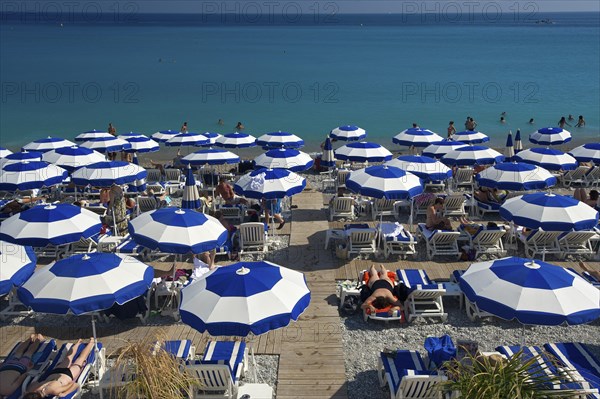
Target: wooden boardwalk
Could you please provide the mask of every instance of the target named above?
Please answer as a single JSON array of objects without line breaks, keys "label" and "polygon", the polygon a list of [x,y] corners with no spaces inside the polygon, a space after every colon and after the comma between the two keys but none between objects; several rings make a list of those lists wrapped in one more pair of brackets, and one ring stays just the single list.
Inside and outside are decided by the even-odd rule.
[{"label": "wooden boardwalk", "polygon": [[[356,259],[349,261],[340,260],[332,256],[332,251],[323,249],[326,229],[335,227],[339,229],[340,222],[328,223],[323,207],[324,203],[322,193],[307,190],[292,199],[298,208],[293,210],[293,221],[287,224],[278,234],[290,234],[290,245],[283,254],[284,266],[304,272],[311,292],[311,304],[297,322],[293,322],[288,326],[248,340],[254,345],[255,353],[279,355],[278,381],[276,389],[278,398],[347,398],[347,385],[345,373],[340,319],[337,307],[336,280],[356,280],[360,271],[368,268],[374,261]],[[198,332],[178,321],[167,325],[153,325],[151,317],[148,325],[142,325],[138,320],[122,322],[97,323],[98,338],[112,354],[127,341],[160,336],[170,339],[190,339],[201,354],[211,336]],[[0,356],[7,354],[16,341],[34,332],[38,332],[63,342],[91,336],[91,324],[72,318],[64,318],[64,323],[44,324],[43,318],[39,321],[29,317],[16,323],[10,320],[0,323]],[[384,264],[390,270],[401,268],[424,268],[432,279],[447,280],[453,270],[467,268],[471,262],[398,260],[393,256],[390,260],[376,261]],[[579,269],[577,262],[557,262],[550,260],[555,264]],[[587,262],[594,270],[600,270],[600,262]],[[153,265],[162,270],[169,267],[167,263]]]}]

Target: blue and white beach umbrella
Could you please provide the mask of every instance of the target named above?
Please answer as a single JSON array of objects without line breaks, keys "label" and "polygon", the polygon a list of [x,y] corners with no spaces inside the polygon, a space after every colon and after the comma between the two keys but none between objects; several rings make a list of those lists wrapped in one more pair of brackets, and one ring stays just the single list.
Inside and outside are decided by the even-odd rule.
[{"label": "blue and white beach umbrella", "polygon": [[83,238],[88,238],[99,233],[102,226],[99,215],[82,207],[66,204],[39,205],[14,215],[4,221],[0,226],[0,240],[20,245],[25,245],[37,247],[43,247],[49,244],[60,245],[75,242]]},{"label": "blue and white beach umbrella", "polygon": [[115,304],[123,304],[146,293],[151,285],[154,273],[152,268],[132,257],[120,254],[106,253],[91,253],[87,254],[78,254],[51,264],[37,271],[17,290],[19,299],[25,304],[37,312],[57,314],[66,314],[70,312],[77,315],[108,309]]},{"label": "blue and white beach umbrella", "polygon": [[83,147],[75,146],[70,147],[65,147],[43,153],[42,159],[45,161],[61,167],[65,169],[70,173],[76,170],[77,168],[91,164],[105,161],[105,156],[94,150]]},{"label": "blue and white beach umbrella", "polygon": [[129,142],[129,139],[142,137],[143,138],[148,138],[145,134],[141,133],[133,132],[130,132],[122,134],[116,136],[121,139],[128,140]]},{"label": "blue and white beach umbrella", "polygon": [[331,142],[331,138],[327,137],[324,143],[320,166],[329,168],[330,167],[334,167],[336,163],[335,157],[333,149]]},{"label": "blue and white beach umbrella", "polygon": [[9,150],[3,147],[0,147],[0,159],[6,157],[8,155],[12,154],[12,151]]},{"label": "blue and white beach umbrella", "polygon": [[337,159],[353,162],[382,162],[391,160],[393,155],[389,150],[379,144],[370,142],[353,142],[339,148],[334,152]]},{"label": "blue and white beach umbrella", "polygon": [[197,133],[188,132],[186,133],[181,133],[174,136],[164,143],[168,146],[196,146],[209,145],[210,141],[207,137],[201,134]]},{"label": "blue and white beach umbrella", "polygon": [[193,171],[188,163],[186,171],[186,179],[183,194],[181,207],[184,209],[196,209],[201,208],[202,202],[200,199],[193,172]]},{"label": "blue and white beach umbrella", "polygon": [[489,167],[477,174],[476,179],[478,182],[479,186],[499,189],[520,191],[529,190],[543,189],[557,185],[557,179],[548,171],[538,166],[525,163],[516,163],[504,162]]},{"label": "blue and white beach umbrella", "polygon": [[111,136],[110,137],[98,138],[92,139],[84,142],[80,145],[83,147],[95,150],[101,153],[113,152],[117,152],[125,150],[131,148],[131,144],[128,141]]},{"label": "blue and white beach umbrella", "polygon": [[130,148],[125,150],[126,152],[137,153],[146,153],[159,151],[160,147],[158,143],[152,139],[144,136],[133,137],[124,139],[132,146]]},{"label": "blue and white beach umbrella", "polygon": [[217,138],[215,142],[216,146],[227,148],[243,148],[252,147],[256,145],[256,138],[250,134],[239,132],[235,132],[233,133],[229,133]]},{"label": "blue and white beach umbrella", "polygon": [[574,325],[592,322],[600,317],[600,291],[583,279],[567,269],[540,261],[513,257],[472,264],[459,279],[460,288],[464,294],[482,310],[493,314],[503,319],[510,320],[516,319],[523,324],[534,325],[556,325],[567,324]]},{"label": "blue and white beach umbrella", "polygon": [[440,142],[435,143],[428,146],[423,150],[422,155],[432,158],[439,159],[449,152],[455,149],[466,146],[466,143],[449,139],[445,139]]},{"label": "blue and white beach umbrella", "polygon": [[517,225],[533,229],[540,229],[548,231],[590,230],[598,224],[599,214],[595,209],[580,201],[572,197],[548,193],[532,193],[512,198],[505,201],[500,208],[499,212],[501,217],[508,221],[512,221]]},{"label": "blue and white beach umbrella", "polygon": [[269,262],[242,262],[223,267],[219,267],[208,273],[200,279],[182,290],[180,310],[182,321],[200,332],[206,331],[213,336],[246,336],[251,333],[257,335],[286,326],[293,320],[297,320],[310,303],[311,295],[306,283],[304,274]]},{"label": "blue and white beach umbrella", "polygon": [[475,131],[462,131],[454,134],[453,139],[469,144],[476,144],[483,143],[489,141],[489,137],[483,133]]},{"label": "blue and white beach umbrella", "polygon": [[31,162],[32,161],[42,161],[42,152],[36,152],[24,151],[20,152],[12,153],[1,159],[0,160],[0,166],[2,169],[5,165],[27,161]]},{"label": "blue and white beach umbrella", "polygon": [[442,163],[432,158],[425,156],[418,156],[408,155],[406,156],[401,156],[385,163],[385,165],[396,167],[413,174],[426,181],[443,181],[452,178],[452,170]]},{"label": "blue and white beach umbrella", "polygon": [[214,145],[216,141],[221,135],[217,133],[209,132],[203,132],[205,133],[200,133],[209,140],[209,143],[206,145]]},{"label": "blue and white beach umbrella", "polygon": [[366,139],[367,134],[365,130],[357,126],[353,125],[346,125],[344,126],[340,126],[331,130],[329,136],[330,138],[342,141],[358,141]]},{"label": "blue and white beach umbrella", "polygon": [[25,161],[23,162],[10,164],[4,166],[0,172],[0,190],[9,191],[37,189],[44,187],[50,187],[54,185],[62,183],[68,176],[68,172],[63,168],[41,161]]},{"label": "blue and white beach umbrella", "polygon": [[145,169],[135,164],[122,161],[105,161],[84,166],[76,170],[72,175],[72,180],[75,185],[84,186],[90,185],[94,187],[109,187],[114,184],[121,185],[137,182],[139,186],[139,181],[146,179],[147,173]]},{"label": "blue and white beach umbrella", "polygon": [[279,132],[274,132],[265,134],[257,138],[256,144],[266,149],[293,148],[297,149],[304,146],[304,140],[297,136],[291,133],[278,131]]},{"label": "blue and white beach umbrella", "polygon": [[167,141],[180,133],[179,131],[171,130],[163,130],[155,133],[151,136],[152,139],[160,143],[163,143]]},{"label": "blue and white beach umbrella", "polygon": [[187,155],[180,160],[184,164],[189,164],[194,166],[209,165],[236,164],[240,162],[239,156],[229,151],[221,149],[211,148],[206,148]]},{"label": "blue and white beach umbrella", "polygon": [[576,159],[570,155],[556,149],[548,148],[529,148],[531,149],[524,150],[515,155],[514,159],[523,162],[539,166],[551,171],[566,170],[571,170],[576,168],[578,164]]},{"label": "blue and white beach umbrella", "polygon": [[592,143],[587,143],[575,148],[569,152],[577,161],[582,162],[593,162],[598,165],[600,162],[600,142],[596,142]]},{"label": "blue and white beach umbrella", "polygon": [[455,166],[453,165],[462,166],[487,165],[505,161],[504,160],[504,155],[486,146],[465,146],[451,151],[441,158],[441,162],[449,166]]},{"label": "blue and white beach umbrella", "polygon": [[244,175],[235,183],[234,188],[235,193],[246,198],[261,199],[279,199],[297,194],[303,191],[306,185],[306,180],[297,174],[286,169],[259,169],[250,172]]},{"label": "blue and white beach umbrella", "polygon": [[20,286],[35,272],[37,258],[31,246],[23,246],[5,242],[0,240],[0,297],[7,294],[16,286]]},{"label": "blue and white beach umbrella", "polygon": [[314,160],[307,154],[301,151],[294,149],[288,149],[280,148],[270,150],[265,153],[260,155],[254,159],[256,165],[255,168],[264,168],[268,169],[279,168],[287,169],[296,172],[304,171],[309,169],[314,165]]},{"label": "blue and white beach umbrella", "polygon": [[346,182],[346,186],[349,190],[362,195],[380,199],[382,198],[391,199],[409,199],[423,192],[423,188],[422,181],[415,175],[393,166],[377,165],[354,171],[351,172]]},{"label": "blue and white beach umbrella", "polygon": [[113,135],[105,131],[103,131],[92,129],[94,130],[87,131],[83,133],[82,133],[75,137],[75,141],[79,142],[83,142],[99,138],[110,138],[114,137]]},{"label": "blue and white beach umbrella", "polygon": [[505,150],[505,160],[510,162],[513,158],[515,154],[513,142],[512,133],[510,130],[507,138]]},{"label": "blue and white beach umbrella", "polygon": [[571,141],[572,137],[570,132],[561,128],[555,127],[546,127],[540,129],[533,133],[529,137],[529,142],[540,145],[558,145],[566,143]]},{"label": "blue and white beach umbrella", "polygon": [[137,243],[153,250],[157,249],[162,252],[177,254],[200,253],[220,247],[224,244],[228,236],[228,232],[218,220],[211,216],[189,209],[178,209],[174,207],[167,207],[141,214],[129,222],[129,232]]},{"label": "blue and white beach umbrella", "polygon": [[517,154],[521,151],[523,150],[522,140],[521,137],[521,133],[520,129],[517,129],[515,136],[514,145],[514,150],[515,154]]},{"label": "blue and white beach umbrella", "polygon": [[60,148],[66,147],[70,147],[75,145],[75,143],[65,139],[54,137],[47,137],[47,138],[36,140],[22,147],[22,151],[33,151],[42,152],[42,153]]},{"label": "blue and white beach umbrella", "polygon": [[442,142],[443,138],[435,133],[427,129],[415,128],[411,128],[403,131],[393,137],[393,143],[403,146],[426,147],[433,143],[437,143]]}]

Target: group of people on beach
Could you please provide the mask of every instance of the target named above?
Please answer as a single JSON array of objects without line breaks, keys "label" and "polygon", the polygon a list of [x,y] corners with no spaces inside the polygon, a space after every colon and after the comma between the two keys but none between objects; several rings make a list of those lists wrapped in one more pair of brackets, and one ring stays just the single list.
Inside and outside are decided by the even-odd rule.
[{"label": "group of people on beach", "polygon": [[[22,397],[26,399],[39,399],[56,396],[62,397],[78,389],[79,385],[76,381],[87,364],[87,360],[95,345],[95,340],[91,337],[87,344],[80,339],[72,345],[64,358],[51,370],[42,375],[41,379],[36,380],[30,384]],[[0,396],[10,396],[21,386],[27,377],[29,372],[35,365],[36,360],[34,356],[40,345],[45,341],[45,337],[40,334],[31,334],[30,339],[22,341],[0,367]]]}]

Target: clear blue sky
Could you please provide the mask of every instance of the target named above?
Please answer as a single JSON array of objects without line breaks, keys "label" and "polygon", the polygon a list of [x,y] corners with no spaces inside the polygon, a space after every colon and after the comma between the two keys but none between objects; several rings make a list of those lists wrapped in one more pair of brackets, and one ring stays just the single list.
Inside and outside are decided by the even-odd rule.
[{"label": "clear blue sky", "polygon": [[299,7],[306,11],[312,11],[319,10],[324,13],[331,13],[334,9],[339,13],[396,13],[435,12],[441,9],[455,10],[459,6],[462,13],[471,10],[480,11],[486,8],[491,11],[496,8],[506,12],[515,10],[515,5],[524,13],[534,9],[539,12],[582,11],[589,11],[600,12],[600,0],[547,0],[529,1],[501,0],[497,1],[487,0],[412,0],[337,0],[333,1],[325,0],[304,0],[292,1],[270,0],[204,0],[140,1],[126,1],[122,3],[137,3],[141,12],[157,13],[171,12],[175,13],[196,12],[209,12],[213,10],[221,12],[237,12],[234,10],[268,9],[279,10],[285,7]]}]

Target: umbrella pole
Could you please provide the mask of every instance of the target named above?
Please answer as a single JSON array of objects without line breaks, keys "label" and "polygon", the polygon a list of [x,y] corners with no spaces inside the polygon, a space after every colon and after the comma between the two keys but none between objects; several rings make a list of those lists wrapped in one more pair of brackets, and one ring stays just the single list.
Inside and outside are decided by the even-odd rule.
[{"label": "umbrella pole", "polygon": [[99,361],[100,353],[97,342],[97,336],[95,320],[95,316],[92,312],[92,329],[94,340],[95,362],[95,377],[97,380],[100,399],[103,399],[103,393],[102,388],[100,384],[101,379],[99,373]]}]

